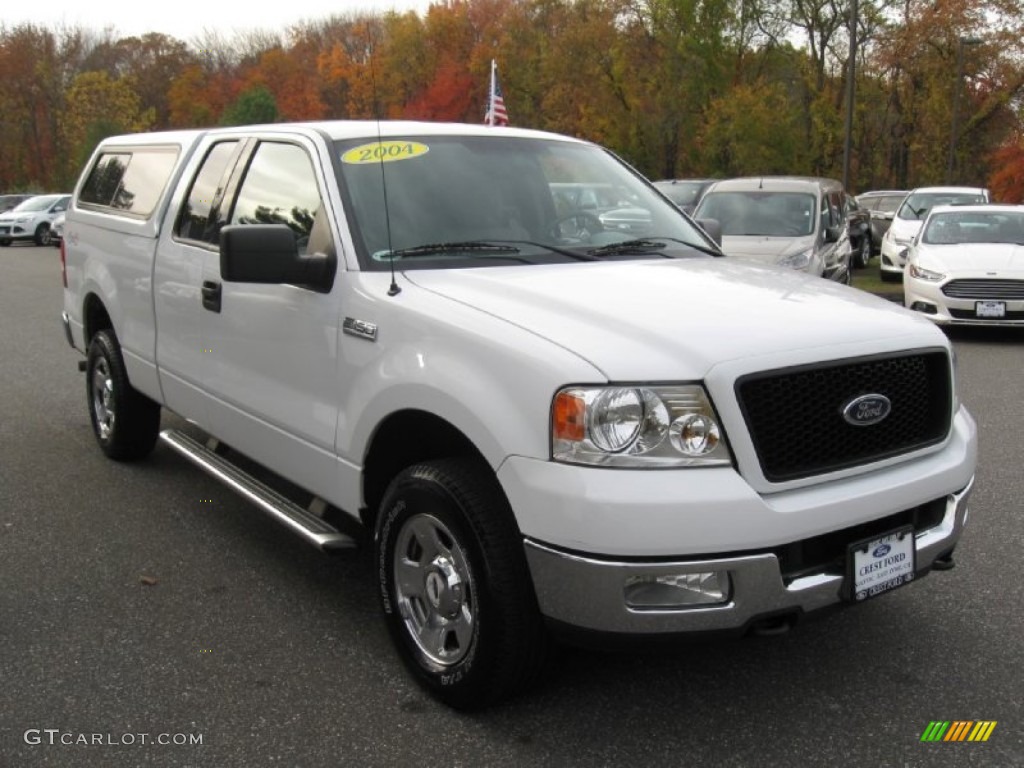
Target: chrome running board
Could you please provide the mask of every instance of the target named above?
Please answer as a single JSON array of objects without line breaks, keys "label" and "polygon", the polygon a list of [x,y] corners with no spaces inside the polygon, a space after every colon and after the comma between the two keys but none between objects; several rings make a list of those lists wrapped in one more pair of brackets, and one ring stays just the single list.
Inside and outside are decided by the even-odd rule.
[{"label": "chrome running board", "polygon": [[355,548],[357,544],[353,538],[341,532],[312,512],[303,508],[235,465],[219,454],[179,430],[167,429],[160,432],[160,439],[178,453],[224,483],[244,497],[324,551]]}]

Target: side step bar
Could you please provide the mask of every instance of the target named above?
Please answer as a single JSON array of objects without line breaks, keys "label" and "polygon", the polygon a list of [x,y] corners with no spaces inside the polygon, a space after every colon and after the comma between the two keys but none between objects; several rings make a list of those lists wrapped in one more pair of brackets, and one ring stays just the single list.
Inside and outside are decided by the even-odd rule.
[{"label": "side step bar", "polygon": [[160,439],[178,453],[224,483],[324,551],[356,548],[356,541],[236,466],[226,459],[179,430],[167,429],[160,432]]}]

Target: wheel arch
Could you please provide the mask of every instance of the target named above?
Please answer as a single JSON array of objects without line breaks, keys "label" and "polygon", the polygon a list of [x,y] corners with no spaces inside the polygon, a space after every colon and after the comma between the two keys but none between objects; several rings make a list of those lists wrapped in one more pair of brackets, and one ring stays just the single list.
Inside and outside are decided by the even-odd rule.
[{"label": "wheel arch", "polygon": [[97,294],[91,292],[86,295],[83,305],[82,317],[83,323],[83,344],[87,350],[92,337],[99,331],[109,329],[116,333],[108,311],[102,300]]},{"label": "wheel arch", "polygon": [[362,470],[362,493],[364,505],[360,513],[363,523],[372,531],[381,500],[392,479],[404,469],[414,464],[435,459],[462,456],[472,456],[484,461],[484,456],[464,432],[440,416],[419,409],[406,409],[390,414],[377,426],[368,445]]}]

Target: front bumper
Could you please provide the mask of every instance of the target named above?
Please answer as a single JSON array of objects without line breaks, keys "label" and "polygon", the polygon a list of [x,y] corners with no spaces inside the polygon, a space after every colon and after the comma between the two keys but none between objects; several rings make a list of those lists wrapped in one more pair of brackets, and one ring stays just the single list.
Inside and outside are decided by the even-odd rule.
[{"label": "front bumper", "polygon": [[[781,570],[779,557],[773,552],[756,552],[696,559],[634,561],[594,557],[566,551],[526,538],[525,549],[542,613],[557,623],[582,630],[619,635],[650,635],[703,632],[739,631],[762,619],[799,615],[837,604],[844,600],[845,572],[832,566],[786,578]],[[633,578],[712,572],[728,572],[731,588],[726,601],[718,605],[688,607],[671,610],[631,609],[624,600],[625,586]],[[952,553],[968,518],[968,500],[973,482],[973,477],[966,487],[936,502],[945,503],[940,522],[915,533],[916,575],[921,576],[930,571],[936,560]]]},{"label": "front bumper", "polygon": [[940,326],[1024,326],[1024,300],[1003,300],[1005,305],[1005,316],[998,318],[978,317],[977,304],[982,299],[948,297],[941,291],[945,282],[939,283],[912,278],[908,274],[904,281],[904,305],[926,317]]},{"label": "front bumper", "polygon": [[906,263],[906,258],[900,256],[900,252],[909,247],[910,241],[902,242],[891,239],[887,237],[883,237],[880,250],[880,271],[893,274],[903,274]]}]

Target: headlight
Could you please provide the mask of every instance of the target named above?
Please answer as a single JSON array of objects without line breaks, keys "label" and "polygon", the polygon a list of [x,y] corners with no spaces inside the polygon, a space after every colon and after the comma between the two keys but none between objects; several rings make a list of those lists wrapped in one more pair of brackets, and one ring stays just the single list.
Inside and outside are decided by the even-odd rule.
[{"label": "headlight", "polygon": [[813,253],[813,248],[782,258],[777,265],[791,268],[797,270],[806,270],[811,261]]},{"label": "headlight", "polygon": [[551,431],[552,456],[556,461],[616,467],[667,467],[728,465],[732,461],[719,420],[702,386],[698,385],[648,387],[644,386],[570,387],[560,390],[553,400]]},{"label": "headlight", "polygon": [[909,275],[914,278],[932,282],[939,281],[945,278],[945,275],[941,273],[925,269],[912,262],[909,266]]}]

